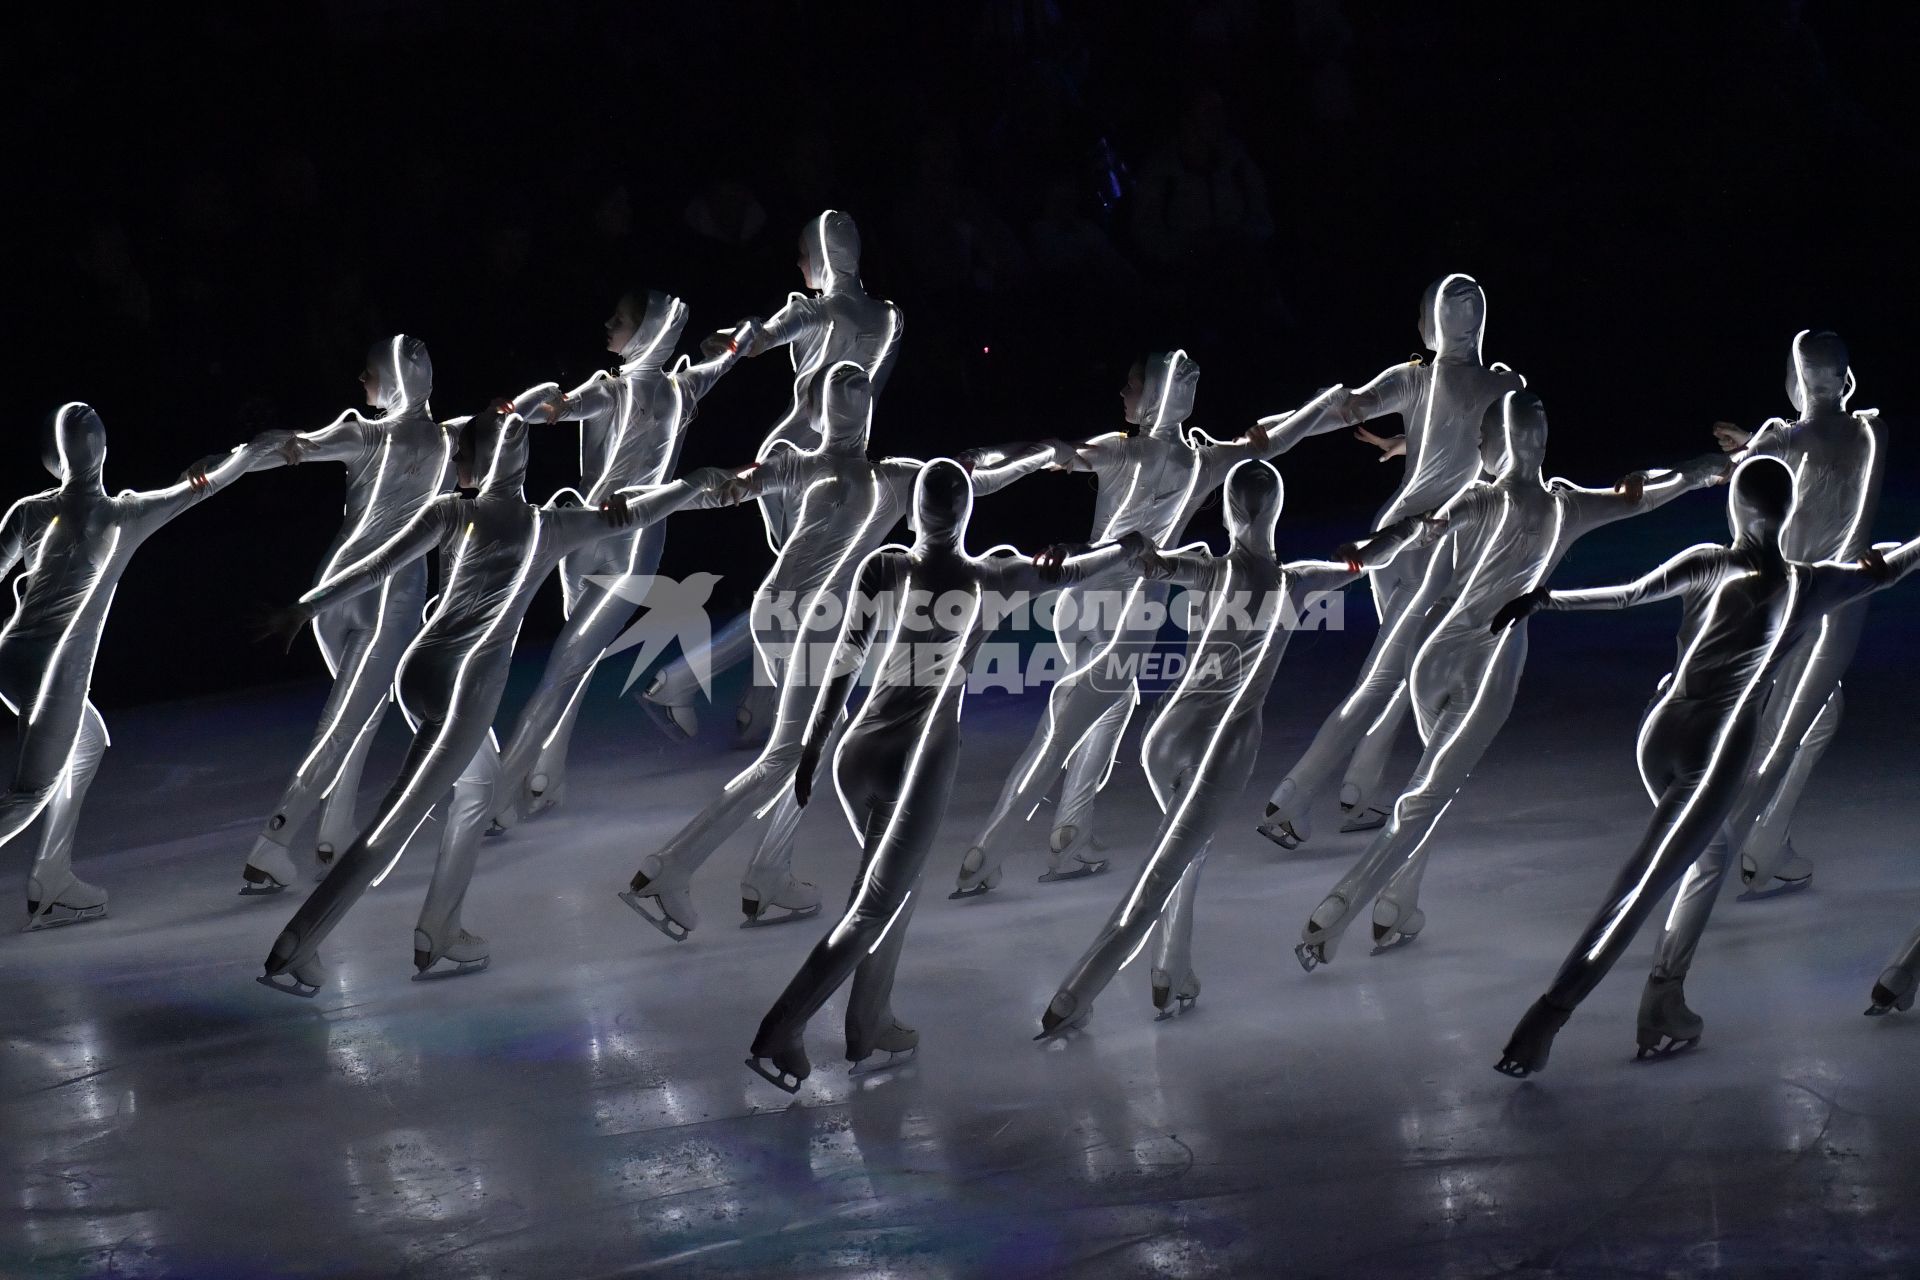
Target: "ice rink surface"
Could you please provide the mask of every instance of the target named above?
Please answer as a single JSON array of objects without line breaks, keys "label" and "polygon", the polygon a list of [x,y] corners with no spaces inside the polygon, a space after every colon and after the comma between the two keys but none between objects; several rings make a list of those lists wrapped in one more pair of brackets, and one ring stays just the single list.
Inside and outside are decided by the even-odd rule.
[{"label": "ice rink surface", "polygon": [[[1358,929],[1332,965],[1305,975],[1290,954],[1302,922],[1367,837],[1325,833],[1288,855],[1253,834],[1264,794],[1351,679],[1368,633],[1298,637],[1275,684],[1260,772],[1208,864],[1195,948],[1205,994],[1186,1018],[1154,1022],[1143,960],[1121,974],[1077,1039],[1031,1044],[1039,1013],[1147,850],[1157,815],[1135,764],[1138,719],[1100,815],[1120,875],[1041,886],[1044,809],[995,895],[946,901],[961,852],[1040,710],[1040,699],[984,694],[969,707],[962,781],[912,923],[894,1006],[923,1036],[917,1064],[853,1081],[844,1074],[837,999],[812,1024],[813,1077],[790,1100],[741,1065],[757,1021],[828,920],[740,931],[736,883],[751,837],[737,836],[697,883],[702,925],[685,945],[669,943],[615,900],[635,866],[743,762],[718,732],[680,747],[662,740],[604,672],[587,704],[567,806],[487,844],[465,917],[494,944],[490,971],[446,982],[410,983],[410,932],[432,859],[435,824],[330,941],[338,982],[310,1003],[272,994],[251,981],[296,898],[238,898],[240,863],[318,712],[318,687],[123,712],[80,833],[78,869],[114,895],[107,921],[1,940],[0,1276],[1063,1276],[1912,1275],[1920,1268],[1920,1012],[1873,1021],[1860,1015],[1884,958],[1920,918],[1913,677],[1902,672],[1920,603],[1912,590],[1878,601],[1841,734],[1803,808],[1795,842],[1820,868],[1810,892],[1758,904],[1722,901],[1687,993],[1708,1026],[1694,1053],[1636,1065],[1632,1034],[1650,936],[1571,1021],[1542,1077],[1518,1084],[1490,1070],[1513,1023],[1545,983],[1648,814],[1630,753],[1639,711],[1672,657],[1673,611],[1535,620],[1532,662],[1513,721],[1440,829],[1416,944],[1372,958]],[[840,901],[857,853],[833,805],[820,805],[802,827],[800,869]],[[366,776],[375,795],[402,747],[391,725]],[[19,895],[26,851],[9,850],[7,892]]]}]

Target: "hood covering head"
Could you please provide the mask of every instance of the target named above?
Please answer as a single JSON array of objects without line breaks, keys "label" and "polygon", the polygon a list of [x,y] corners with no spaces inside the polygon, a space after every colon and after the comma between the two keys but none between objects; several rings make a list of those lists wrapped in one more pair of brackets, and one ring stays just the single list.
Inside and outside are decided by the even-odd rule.
[{"label": "hood covering head", "polygon": [[1148,434],[1164,439],[1175,439],[1180,426],[1193,412],[1200,368],[1182,349],[1167,353],[1153,353],[1145,362],[1144,387],[1141,398],[1141,422]]},{"label": "hood covering head", "polygon": [[1439,357],[1479,362],[1486,317],[1485,293],[1472,277],[1457,272],[1432,282],[1423,293],[1420,317],[1420,334],[1425,345]]},{"label": "hood covering head", "polygon": [[472,417],[462,430],[459,453],[462,467],[481,496],[523,499],[528,455],[527,425],[524,419],[514,412],[510,401],[496,400],[491,406]]},{"label": "hood covering head", "polygon": [[920,471],[915,481],[911,522],[918,544],[958,548],[962,544],[973,505],[972,483],[965,470],[952,459],[938,458],[927,463]]},{"label": "hood covering head", "polygon": [[1796,488],[1792,472],[1780,460],[1767,456],[1755,456],[1747,459],[1736,468],[1729,482],[1729,525],[1735,542],[1751,545],[1775,546],[1794,505]]},{"label": "hood covering head", "polygon": [[42,460],[48,471],[63,485],[74,483],[99,483],[107,450],[106,434],[103,423],[91,406],[78,402],[72,402],[60,407],[48,420],[43,438]]},{"label": "hood covering head", "polygon": [[634,302],[644,302],[634,333],[619,354],[623,369],[642,368],[661,368],[672,356],[688,317],[688,308],[678,297],[656,290],[630,295]]},{"label": "hood covering head", "polygon": [[1803,415],[1823,408],[1831,410],[1844,409],[1855,388],[1855,381],[1850,369],[1848,351],[1843,341],[1831,331],[1814,332],[1802,330],[1793,340],[1787,371],[1787,394],[1796,411]]},{"label": "hood covering head", "polygon": [[836,210],[826,210],[810,223],[801,235],[801,247],[814,287],[824,293],[859,285],[860,236],[851,214]]},{"label": "hood covering head", "polygon": [[820,414],[822,446],[827,452],[864,453],[867,447],[872,415],[872,398],[869,380],[861,366],[853,361],[841,361],[828,370],[820,385],[822,398]]},{"label": "hood covering head", "polygon": [[[1503,456],[1500,474],[1515,474],[1525,477],[1538,475],[1544,461],[1548,430],[1544,405],[1538,396],[1529,391],[1507,392],[1498,405],[1501,419],[1499,451]],[[1483,461],[1485,457],[1485,441],[1483,441]]]},{"label": "hood covering head", "polygon": [[1284,502],[1284,486],[1278,471],[1269,463],[1254,459],[1246,459],[1236,464],[1229,473],[1225,485],[1225,517],[1228,530],[1235,544],[1269,551],[1273,546],[1275,526]]},{"label": "hood covering head", "polygon": [[387,340],[375,344],[368,353],[367,367],[379,380],[378,401],[383,417],[397,417],[413,413],[430,414],[429,401],[432,390],[432,367],[426,344],[420,339],[404,334],[398,334]]}]

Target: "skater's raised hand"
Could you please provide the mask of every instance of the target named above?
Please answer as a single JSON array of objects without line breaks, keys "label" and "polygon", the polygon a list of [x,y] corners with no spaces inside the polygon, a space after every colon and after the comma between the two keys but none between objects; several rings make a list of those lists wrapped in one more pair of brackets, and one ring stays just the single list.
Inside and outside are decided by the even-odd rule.
[{"label": "skater's raised hand", "polygon": [[1357,426],[1354,432],[1355,438],[1380,449],[1381,455],[1378,461],[1385,462],[1395,457],[1404,456],[1406,451],[1406,438],[1405,434],[1389,437],[1377,435],[1363,426]]},{"label": "skater's raised hand", "polygon": [[1727,453],[1734,453],[1745,447],[1750,440],[1753,433],[1744,430],[1732,423],[1718,420],[1712,426],[1712,433],[1721,451]]},{"label": "skater's raised hand", "polygon": [[1546,604],[1550,593],[1545,587],[1538,587],[1505,603],[1496,614],[1490,626],[1490,632],[1497,634],[1531,615]]},{"label": "skater's raised hand", "polygon": [[290,652],[293,641],[311,620],[312,615],[307,606],[296,604],[291,606],[269,610],[256,620],[255,635],[258,640],[278,639],[283,652]]}]

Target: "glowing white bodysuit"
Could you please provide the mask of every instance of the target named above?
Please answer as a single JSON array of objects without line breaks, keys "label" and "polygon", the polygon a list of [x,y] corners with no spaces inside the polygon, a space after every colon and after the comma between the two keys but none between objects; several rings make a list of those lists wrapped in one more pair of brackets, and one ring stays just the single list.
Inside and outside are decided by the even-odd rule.
[{"label": "glowing white bodysuit", "polygon": [[[1844,346],[1835,334],[1802,332],[1794,338],[1787,374],[1787,393],[1799,416],[1792,423],[1773,418],[1752,436],[1742,456],[1772,456],[1793,470],[1796,480],[1796,513],[1782,535],[1783,554],[1795,561],[1855,560],[1868,549],[1888,455],[1887,434],[1875,410],[1848,410],[1855,383]],[[1741,876],[1752,897],[1807,885],[1813,867],[1794,852],[1790,839],[1791,816],[1813,770],[1837,731],[1844,704],[1841,681],[1857,646],[1867,607],[1865,599],[1827,615],[1818,630],[1801,638],[1788,657],[1768,698],[1763,735],[1766,740],[1754,780],[1735,813],[1730,830],[1745,833],[1740,840]]]},{"label": "glowing white bodysuit", "polygon": [[[1057,639],[1069,671],[1051,690],[1044,718],[1008,777],[985,824],[962,859],[955,897],[977,897],[1000,883],[1002,848],[1012,828],[1027,820],[1060,778],[1061,792],[1049,839],[1049,869],[1042,881],[1078,878],[1104,869],[1091,823],[1094,800],[1110,774],[1127,723],[1139,698],[1134,661],[1156,641],[1167,588],[1161,583],[1141,578],[1091,592],[1067,590],[1055,610]],[[1242,460],[1269,458],[1299,438],[1278,432],[1225,443],[1183,426],[1194,406],[1200,367],[1182,351],[1148,356],[1137,396],[1125,392],[1129,421],[1142,428],[1137,434],[1111,433],[1072,446],[1070,469],[1093,472],[1097,489],[1091,541],[1104,542],[1138,530],[1162,548],[1180,540],[1195,512],[1216,492],[1230,470]]]},{"label": "glowing white bodysuit", "polygon": [[[852,216],[842,211],[826,210],[806,226],[800,238],[802,277],[812,294],[792,293],[784,306],[768,320],[749,319],[741,354],[752,358],[784,346],[788,348],[795,374],[788,411],[772,428],[755,455],[761,461],[778,448],[812,449],[818,444],[823,380],[826,371],[845,360],[855,363],[867,374],[871,398],[879,398],[896,359],[904,326],[903,314],[895,304],[866,294],[859,275],[861,240]],[[704,652],[683,655],[663,668],[642,695],[658,723],[688,737],[698,728],[692,705],[701,688],[695,665],[703,662],[711,676],[746,661],[755,654],[750,615],[742,615],[717,628]],[[772,673],[758,668],[735,720],[742,736],[764,732],[774,706],[778,682]],[[777,552],[791,532],[796,513],[786,497],[774,492],[759,501],[770,547]]]},{"label": "glowing white bodysuit", "polygon": [[107,450],[104,426],[94,409],[76,401],[56,411],[43,457],[58,486],[15,502],[0,523],[0,579],[25,560],[27,568],[16,584],[16,607],[0,633],[0,698],[20,718],[18,754],[12,780],[0,802],[0,848],[45,814],[46,822],[27,886],[28,929],[104,916],[107,893],[72,874],[72,846],[81,806],[109,739],[101,716],[90,700],[90,684],[97,651],[118,582],[139,546],[173,518],[223,488],[284,446],[291,433],[267,433],[221,457],[204,459],[170,487],[107,495],[102,474]]},{"label": "glowing white bodysuit", "polygon": [[[720,796],[657,852],[645,857],[624,899],[671,938],[682,940],[698,921],[688,894],[691,874],[750,816],[773,815],[742,886],[742,910],[753,924],[773,907],[789,913],[767,923],[809,915],[818,910],[818,889],[791,876],[792,833],[800,815],[789,788],[816,689],[807,662],[791,660],[832,645],[859,566],[906,511],[920,461],[898,458],[871,461],[865,456],[873,407],[864,370],[849,360],[830,369],[824,392],[822,442],[812,451],[780,446],[746,470],[730,493],[699,504],[718,505],[774,497],[794,511],[792,531],[759,591],[751,613],[760,660],[781,679],[778,707],[769,739],[754,762],[727,783]],[[1010,450],[976,449],[960,456],[977,494],[990,493],[1055,462],[1058,450],[1049,445],[1029,445]],[[659,916],[647,909],[646,899],[658,903]]]},{"label": "glowing white bodysuit", "polygon": [[[419,629],[427,595],[426,564],[420,561],[396,573],[375,591],[318,613],[312,624],[316,642],[334,680],[316,732],[242,869],[248,893],[272,893],[284,888],[297,877],[289,846],[316,806],[322,809],[315,849],[323,866],[358,833],[354,812],[364,761],[386,711],[400,658]],[[432,365],[424,342],[398,334],[370,349],[365,377],[381,413],[371,420],[350,409],[325,429],[296,436],[288,451],[293,461],[343,462],[347,472],[345,518],[315,577],[316,584],[388,541],[431,499],[453,486],[453,435],[431,415]]]},{"label": "glowing white bodysuit", "polygon": [[[1439,511],[1448,529],[1402,619],[1433,618],[1410,666],[1412,697],[1425,750],[1405,792],[1394,802],[1390,819],[1360,859],[1312,914],[1296,952],[1307,969],[1331,959],[1343,931],[1371,898],[1375,944],[1393,946],[1418,934],[1425,920],[1417,899],[1433,830],[1507,719],[1525,663],[1528,639],[1524,625],[1491,633],[1487,625],[1505,602],[1539,585],[1581,536],[1608,523],[1648,511],[1724,475],[1727,461],[1719,454],[1706,455],[1656,479],[1636,474],[1612,490],[1585,489],[1541,475],[1547,432],[1544,408],[1530,392],[1508,393],[1490,414],[1489,443],[1498,440],[1499,474],[1491,482],[1477,482]],[[1353,717],[1382,711],[1386,695],[1374,690],[1374,701],[1357,705]]]},{"label": "glowing white bodysuit", "polygon": [[[1400,487],[1376,519],[1376,526],[1440,507],[1480,476],[1479,435],[1483,415],[1506,393],[1524,388],[1524,380],[1501,365],[1485,365],[1480,351],[1486,312],[1485,293],[1470,277],[1454,273],[1430,285],[1421,305],[1421,338],[1437,355],[1431,366],[1415,361],[1390,368],[1357,391],[1332,388],[1276,428],[1295,438],[1398,413],[1405,426],[1406,471]],[[1311,806],[1339,769],[1347,768],[1339,800],[1351,817],[1343,830],[1367,829],[1384,821],[1379,781],[1409,704],[1404,692],[1411,659],[1433,620],[1407,610],[1425,575],[1430,549],[1415,548],[1370,578],[1380,625],[1353,693],[1323,724],[1309,748],[1273,791],[1262,833],[1289,849],[1311,837]],[[1351,712],[1357,699],[1371,701],[1381,687],[1390,695],[1381,711],[1362,717]]]},{"label": "glowing white bodysuit", "polygon": [[1799,639],[1818,630],[1825,617],[1920,568],[1920,538],[1883,555],[1875,550],[1856,564],[1793,562],[1782,554],[1781,540],[1794,508],[1792,474],[1775,459],[1757,458],[1741,463],[1730,484],[1731,545],[1692,547],[1635,582],[1614,587],[1531,592],[1507,604],[1494,623],[1502,627],[1536,609],[1619,609],[1679,596],[1683,603],[1680,660],[1638,733],[1637,754],[1642,779],[1656,808],[1646,831],[1544,995],[1521,1018],[1496,1069],[1521,1077],[1545,1067],[1554,1037],[1577,1005],[1602,981],[1661,898],[1684,876],[1639,1012],[1638,1042],[1642,1055],[1690,1045],[1700,1037],[1703,1021],[1686,1006],[1682,985],[1688,960],[1730,856],[1726,825],[1765,745],[1762,729],[1767,694]]},{"label": "glowing white bodysuit", "polygon": [[[811,1071],[801,1039],[808,1021],[851,973],[854,981],[845,1019],[847,1058],[856,1065],[876,1052],[900,1055],[916,1048],[919,1034],[894,1018],[889,997],[918,882],[946,809],[960,754],[960,719],[972,657],[1007,602],[1063,580],[1084,581],[1150,549],[1144,535],[1062,562],[1057,552],[1036,561],[1001,548],[977,558],[964,549],[973,490],[963,466],[938,458],[922,469],[913,494],[913,548],[885,548],[867,557],[857,576],[857,598],[874,606],[849,613],[826,669],[830,675],[807,710],[810,722],[794,776],[796,800],[804,804],[826,744],[838,737],[831,772],[844,811],[864,854],[846,911],[810,953],[765,1017],[751,1049],[753,1070],[791,1092]],[[873,689],[842,736],[836,730],[855,677],[881,633],[884,637]]]},{"label": "glowing white bodysuit", "polygon": [[[684,437],[702,399],[739,357],[739,336],[698,365],[683,357],[668,370],[688,310],[678,298],[652,291],[615,373],[600,373],[551,407],[555,419],[580,422],[582,474],[587,506],[596,507],[620,489],[662,483],[677,468]],[[633,592],[614,589],[608,579],[656,574],[664,546],[665,523],[654,523],[622,538],[597,542],[568,557],[561,570],[566,623],[553,646],[541,679],[520,715],[501,760],[506,791],[497,799],[503,824],[554,805],[564,790],[567,750],[583,696],[601,656],[644,603]]]},{"label": "glowing white bodysuit", "polygon": [[1192,1006],[1201,988],[1191,957],[1192,912],[1201,870],[1224,811],[1243,793],[1259,751],[1263,706],[1294,625],[1315,594],[1339,589],[1399,554],[1424,528],[1419,518],[1406,518],[1335,560],[1278,561],[1273,539],[1284,491],[1278,473],[1264,461],[1236,463],[1225,481],[1226,520],[1233,541],[1226,555],[1216,557],[1200,546],[1149,557],[1149,576],[1194,591],[1207,620],[1194,640],[1183,679],[1145,733],[1142,762],[1163,816],[1150,855],[1095,940],[1069,973],[1042,1018],[1042,1038],[1085,1023],[1100,992],[1143,949],[1157,922],[1158,944],[1149,974],[1153,1003],[1165,1014]]},{"label": "glowing white bodysuit", "polygon": [[460,908],[491,807],[498,762],[490,731],[524,613],[545,577],[568,555],[639,522],[660,520],[702,492],[687,480],[634,493],[631,507],[622,495],[603,509],[536,507],[524,500],[527,423],[504,404],[466,424],[471,456],[484,471],[475,497],[438,496],[386,543],[308,592],[296,607],[295,620],[379,586],[401,568],[438,548],[444,564],[443,586],[432,614],[403,657],[397,681],[398,702],[417,734],[399,777],[372,817],[278,937],[267,959],[262,984],[309,997],[327,980],[318,947],[364,891],[384,877],[449,788],[455,789],[432,881],[415,933],[415,968],[425,974],[443,957],[465,968],[486,960],[486,941],[461,928]]}]

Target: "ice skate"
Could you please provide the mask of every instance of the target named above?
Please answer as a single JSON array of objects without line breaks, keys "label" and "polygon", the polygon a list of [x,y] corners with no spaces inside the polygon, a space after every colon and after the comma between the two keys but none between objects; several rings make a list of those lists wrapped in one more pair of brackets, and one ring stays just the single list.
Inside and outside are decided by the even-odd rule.
[{"label": "ice skate", "polygon": [[1865,1012],[1866,1016],[1877,1017],[1896,1011],[1908,1011],[1914,1006],[1917,985],[1912,970],[1899,966],[1893,966],[1884,971],[1874,985],[1871,995],[1872,1006]]},{"label": "ice skate", "polygon": [[298,940],[290,931],[283,931],[277,939],[265,965],[265,972],[255,980],[260,984],[283,994],[312,999],[331,976],[316,953],[300,963],[289,965],[288,961],[298,949]]},{"label": "ice skate", "polygon": [[1361,832],[1378,829],[1384,826],[1391,815],[1387,811],[1375,806],[1350,806],[1342,805],[1342,810],[1346,815],[1338,829],[1341,833]]},{"label": "ice skate", "polygon": [[784,1046],[775,1047],[767,1045],[756,1039],[744,1064],[757,1075],[789,1094],[796,1094],[801,1084],[811,1073],[811,1065],[798,1038]]},{"label": "ice skate", "polygon": [[288,849],[262,838],[257,843],[243,869],[243,885],[238,891],[240,896],[262,896],[280,893],[295,882],[298,874]]},{"label": "ice skate", "polygon": [[30,876],[27,893],[28,921],[23,931],[36,931],[83,923],[106,916],[108,896],[106,891],[80,879],[69,871],[65,883],[57,889],[49,890],[37,876]]},{"label": "ice skate", "polygon": [[1371,954],[1376,956],[1415,940],[1424,926],[1424,912],[1417,907],[1404,907],[1384,897],[1375,900],[1372,915],[1372,930],[1374,945]]},{"label": "ice skate", "polygon": [[1303,969],[1310,972],[1320,965],[1330,963],[1335,953],[1349,912],[1345,900],[1336,895],[1329,895],[1313,912],[1302,934],[1302,942],[1295,947],[1294,952]]},{"label": "ice skate", "polygon": [[781,880],[777,888],[770,889],[749,879],[741,883],[742,928],[764,927],[807,919],[819,913],[821,905],[820,891],[811,883],[800,881],[784,870],[775,867],[774,872]]},{"label": "ice skate", "polygon": [[1782,856],[1770,874],[1748,855],[1741,854],[1741,878],[1744,890],[1736,899],[1743,902],[1760,901],[1800,891],[1810,886],[1813,869],[1812,863],[1794,851],[1790,841],[1781,847]]},{"label": "ice skate", "polygon": [[1514,1030],[1495,1069],[1503,1074],[1516,1078],[1525,1078],[1544,1069],[1548,1061],[1553,1039],[1568,1020],[1572,1011],[1554,1006],[1544,996],[1534,1002]]},{"label": "ice skate", "polygon": [[1047,1041],[1056,1039],[1083,1028],[1090,1019],[1092,1009],[1090,1001],[1083,1005],[1079,998],[1066,990],[1061,990],[1055,996],[1041,1017],[1041,1031],[1033,1039],[1037,1041]]},{"label": "ice skate", "polygon": [[1051,883],[1081,879],[1100,874],[1109,868],[1108,860],[1086,856],[1105,849],[1084,827],[1066,826],[1054,829],[1049,838],[1049,870],[1038,877],[1040,883]]},{"label": "ice skate", "polygon": [[1309,813],[1290,813],[1295,806],[1297,788],[1292,778],[1282,780],[1264,811],[1264,820],[1255,830],[1285,850],[1292,850],[1307,842],[1311,835],[1311,822]]},{"label": "ice skate", "polygon": [[1155,968],[1150,972],[1151,998],[1157,1012],[1156,1021],[1165,1021],[1186,1013],[1196,1004],[1201,987],[1198,977],[1190,969],[1176,988],[1167,971]]},{"label": "ice skate", "polygon": [[1682,1052],[1698,1044],[1704,1025],[1703,1020],[1686,1006],[1683,990],[1684,977],[1663,978],[1655,975],[1649,977],[1639,1007],[1636,1060]]},{"label": "ice skate", "polygon": [[315,855],[319,865],[315,877],[316,881],[324,879],[325,875],[332,865],[336,856],[336,850],[331,844],[321,843],[316,846]]},{"label": "ice skate", "polygon": [[989,867],[986,850],[976,846],[968,849],[963,859],[956,890],[949,895],[950,899],[962,899],[979,897],[998,887],[1002,877],[1002,869],[996,862]]},{"label": "ice skate", "polygon": [[555,778],[546,771],[536,770],[526,780],[518,806],[518,814],[521,819],[529,819],[550,811],[564,803],[568,791],[565,777]]},{"label": "ice skate", "polygon": [[[416,969],[413,981],[434,980],[480,972],[488,967],[490,960],[487,940],[460,927],[445,945],[437,946],[426,931],[419,929],[414,930],[414,962]],[[442,961],[448,962],[447,967],[438,967]]]},{"label": "ice skate", "polygon": [[698,718],[691,704],[672,704],[659,699],[664,692],[662,678],[657,677],[645,690],[633,696],[634,700],[663,733],[678,742],[693,739],[698,733]]},{"label": "ice skate", "polygon": [[[904,1066],[916,1058],[919,1040],[918,1031],[894,1020],[870,1045],[856,1046],[850,1043],[848,1054],[850,1065],[848,1071],[850,1077],[866,1076]],[[884,1053],[884,1059],[874,1060]]]},{"label": "ice skate", "polygon": [[494,837],[505,834],[518,824],[521,816],[516,805],[510,804],[491,818],[484,834],[488,837]]},{"label": "ice skate", "polygon": [[[697,924],[697,915],[691,903],[690,888],[685,878],[668,875],[659,855],[648,855],[633,878],[630,890],[618,894],[621,900],[664,935],[677,942],[684,941]],[[653,908],[644,905],[650,898]]]}]

